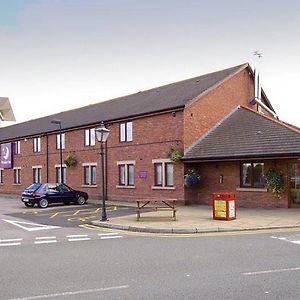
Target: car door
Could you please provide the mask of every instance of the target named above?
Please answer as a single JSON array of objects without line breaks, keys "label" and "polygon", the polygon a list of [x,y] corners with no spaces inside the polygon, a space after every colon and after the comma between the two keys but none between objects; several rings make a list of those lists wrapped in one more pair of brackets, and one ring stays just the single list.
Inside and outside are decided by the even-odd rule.
[{"label": "car door", "polygon": [[55,203],[60,202],[60,194],[58,189],[57,184],[47,184],[47,188],[46,191],[45,196],[49,203]]},{"label": "car door", "polygon": [[74,192],[67,186],[63,184],[59,184],[58,187],[58,189],[60,193],[61,198],[61,202],[67,203],[70,202],[74,201]]}]

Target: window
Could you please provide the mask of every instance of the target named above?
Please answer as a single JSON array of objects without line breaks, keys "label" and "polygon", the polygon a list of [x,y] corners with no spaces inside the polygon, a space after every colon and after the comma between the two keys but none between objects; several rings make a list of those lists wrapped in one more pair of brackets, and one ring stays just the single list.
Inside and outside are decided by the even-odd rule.
[{"label": "window", "polygon": [[33,173],[33,183],[41,183],[41,175],[42,167],[40,166],[34,166],[32,167]]},{"label": "window", "polygon": [[35,138],[33,140],[33,152],[40,152],[41,150],[41,138],[39,137]]},{"label": "window", "polygon": [[95,186],[96,184],[96,164],[85,164],[84,166],[83,164],[84,170],[84,185],[88,185]]},{"label": "window", "polygon": [[91,128],[93,129],[86,129],[85,132],[85,146],[95,146],[95,128]]},{"label": "window", "polygon": [[254,188],[265,187],[264,167],[264,163],[260,162],[245,162],[241,164],[241,187],[247,187]]},{"label": "window", "polygon": [[14,154],[20,154],[20,141],[16,141],[15,143],[14,141]]},{"label": "window", "polygon": [[13,169],[14,173],[14,184],[21,184],[21,168],[15,168]]},{"label": "window", "polygon": [[[60,149],[60,134],[57,134],[56,137],[56,149]],[[61,136],[62,142],[61,140],[62,145],[62,149],[65,149],[65,133],[62,133]]]},{"label": "window", "polygon": [[157,187],[167,188],[170,187],[174,187],[174,166],[172,162],[170,160],[166,159],[167,160],[154,160],[152,161],[154,165],[154,186]]},{"label": "window", "polygon": [[133,140],[133,129],[132,122],[125,122],[120,124],[120,141],[123,142],[128,142]]},{"label": "window", "polygon": [[62,166],[63,174],[62,173],[63,177],[63,179],[61,182],[61,170],[60,165],[55,165],[56,175],[56,182],[59,183],[64,183],[68,182],[66,180],[67,176],[66,178],[66,174],[67,168],[66,170],[66,165],[63,164]]},{"label": "window", "polygon": [[117,163],[119,170],[119,186],[122,187],[126,187],[126,186],[130,187],[134,187],[134,171],[135,161],[119,161]]},{"label": "window", "polygon": [[0,169],[0,184],[3,184],[4,182],[4,169]]}]

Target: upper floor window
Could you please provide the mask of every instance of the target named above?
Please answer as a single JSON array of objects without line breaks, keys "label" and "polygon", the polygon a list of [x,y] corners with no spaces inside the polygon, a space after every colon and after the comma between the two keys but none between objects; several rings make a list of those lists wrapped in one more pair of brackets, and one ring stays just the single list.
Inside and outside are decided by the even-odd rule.
[{"label": "upper floor window", "polygon": [[13,169],[14,173],[14,184],[21,184],[21,168],[15,168]]},{"label": "upper floor window", "polygon": [[39,137],[37,137],[33,139],[33,152],[40,152],[41,150],[41,138]]},{"label": "upper floor window", "polygon": [[265,187],[265,182],[264,163],[262,162],[245,162],[241,164],[241,187],[257,188],[261,187]]},{"label": "upper floor window", "polygon": [[157,187],[167,188],[170,187],[174,187],[174,164],[169,160],[167,159],[163,159],[165,160],[153,160],[154,166],[154,186]]},{"label": "upper floor window", "polygon": [[84,185],[90,185],[95,186],[96,184],[96,163],[92,163],[94,164],[85,164],[83,165],[84,169]]},{"label": "upper floor window", "polygon": [[[60,134],[62,135],[58,134],[56,136],[56,149],[60,149],[60,141],[61,143],[61,149],[65,149],[65,133]],[[61,142],[60,140],[61,138]]]},{"label": "upper floor window", "polygon": [[117,163],[119,170],[119,186],[134,186],[134,169],[135,161],[119,161]]},{"label": "upper floor window", "polygon": [[42,167],[40,166],[34,166],[32,167],[33,173],[33,183],[41,183],[41,177]]},{"label": "upper floor window", "polygon": [[120,141],[123,142],[129,142],[133,140],[133,127],[132,122],[125,122],[120,124]]},{"label": "upper floor window", "polygon": [[85,132],[85,146],[95,146],[95,128],[91,128],[93,129],[86,129]]},{"label": "upper floor window", "polygon": [[14,154],[20,154],[20,141],[16,141],[15,143],[14,141]]}]

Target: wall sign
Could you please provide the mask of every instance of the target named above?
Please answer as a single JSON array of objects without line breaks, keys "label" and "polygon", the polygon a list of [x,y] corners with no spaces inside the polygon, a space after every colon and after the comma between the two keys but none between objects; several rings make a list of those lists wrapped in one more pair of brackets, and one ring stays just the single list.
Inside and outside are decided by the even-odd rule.
[{"label": "wall sign", "polygon": [[6,144],[1,144],[1,159],[0,164],[1,168],[3,168],[8,169],[13,167],[13,151],[12,143],[4,143]]},{"label": "wall sign", "polygon": [[146,179],[147,177],[147,171],[140,171],[139,174],[139,178],[142,179]]}]

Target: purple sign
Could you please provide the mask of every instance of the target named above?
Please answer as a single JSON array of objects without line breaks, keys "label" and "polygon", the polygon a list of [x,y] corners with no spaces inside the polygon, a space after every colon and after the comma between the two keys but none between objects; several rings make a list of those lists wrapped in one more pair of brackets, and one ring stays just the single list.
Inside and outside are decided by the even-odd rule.
[{"label": "purple sign", "polygon": [[139,174],[139,178],[144,179],[148,178],[147,177],[147,171],[140,171]]},{"label": "purple sign", "polygon": [[12,168],[13,166],[13,158],[12,143],[4,143],[6,144],[1,144],[1,157],[0,166],[3,168]]}]

